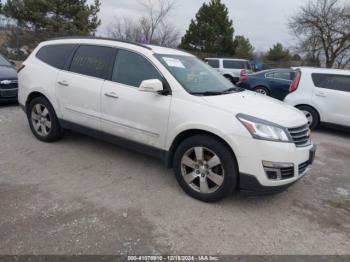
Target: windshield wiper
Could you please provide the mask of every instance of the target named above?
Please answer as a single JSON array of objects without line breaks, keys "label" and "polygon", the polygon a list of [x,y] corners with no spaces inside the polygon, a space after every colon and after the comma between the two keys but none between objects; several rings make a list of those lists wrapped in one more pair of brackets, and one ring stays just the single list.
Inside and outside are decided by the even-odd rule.
[{"label": "windshield wiper", "polygon": [[210,96],[221,95],[223,94],[221,90],[220,92],[218,91],[207,91],[203,92],[191,92],[192,95],[197,95]]},{"label": "windshield wiper", "polygon": [[226,94],[234,92],[239,92],[244,90],[243,88],[237,87],[233,87],[231,88],[230,88],[226,90],[222,91],[222,94]]},{"label": "windshield wiper", "polygon": [[239,92],[244,90],[243,88],[237,87],[233,87],[222,91],[212,91],[196,92],[191,92],[192,95],[196,95],[211,96],[227,94],[234,92]]}]

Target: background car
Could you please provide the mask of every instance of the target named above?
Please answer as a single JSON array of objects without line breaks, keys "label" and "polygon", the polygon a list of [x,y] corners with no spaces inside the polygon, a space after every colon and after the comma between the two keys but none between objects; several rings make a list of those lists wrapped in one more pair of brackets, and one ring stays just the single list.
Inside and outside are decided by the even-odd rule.
[{"label": "background car", "polygon": [[247,74],[252,72],[252,68],[250,63],[248,60],[240,59],[218,58],[206,58],[205,60],[208,64],[219,72],[233,83],[237,83],[239,80],[241,75]]},{"label": "background car", "polygon": [[285,98],[285,102],[298,108],[306,115],[310,128],[315,129],[320,123],[348,127],[350,127],[350,71],[347,70],[312,68],[299,68],[294,81],[290,88],[290,94]]},{"label": "background car", "polygon": [[266,95],[267,95],[280,100],[283,101],[286,96],[288,95],[290,86],[295,77],[296,73],[293,69],[274,69],[272,70],[267,70],[259,72],[254,74],[246,75],[241,76],[240,81],[237,85],[240,87]]},{"label": "background car", "polygon": [[11,62],[5,58],[5,57],[0,54],[0,103],[9,102],[13,102],[17,101],[18,91],[18,87],[17,72],[13,62]]}]

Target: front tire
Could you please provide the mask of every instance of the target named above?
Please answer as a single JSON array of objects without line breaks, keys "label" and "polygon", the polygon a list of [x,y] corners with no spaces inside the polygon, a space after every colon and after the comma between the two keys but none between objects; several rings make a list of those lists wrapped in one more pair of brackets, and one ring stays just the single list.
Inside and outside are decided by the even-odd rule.
[{"label": "front tire", "polygon": [[58,140],[63,136],[63,131],[60,125],[53,107],[49,101],[44,97],[37,97],[30,101],[27,111],[27,115],[30,127],[35,137],[41,141],[46,142],[53,142]]},{"label": "front tire", "polygon": [[297,106],[297,108],[303,112],[306,117],[308,121],[309,128],[312,130],[316,129],[319,125],[320,119],[318,114],[317,111],[312,108],[308,106]]},{"label": "front tire", "polygon": [[176,178],[179,184],[186,193],[192,197],[201,201],[208,202],[214,202],[220,200],[233,192],[237,184],[238,170],[234,155],[228,147],[223,142],[208,135],[197,135],[187,139],[180,144],[175,153],[174,158],[174,170]]}]

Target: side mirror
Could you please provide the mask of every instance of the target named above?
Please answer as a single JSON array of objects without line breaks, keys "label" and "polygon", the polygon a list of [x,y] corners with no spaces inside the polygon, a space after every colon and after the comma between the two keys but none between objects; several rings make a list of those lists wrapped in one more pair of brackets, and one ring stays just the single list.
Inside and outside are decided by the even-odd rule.
[{"label": "side mirror", "polygon": [[17,67],[16,63],[14,61],[10,60],[9,62],[10,62],[12,66]]},{"label": "side mirror", "polygon": [[155,93],[164,91],[163,84],[160,80],[156,79],[152,79],[148,80],[145,80],[141,82],[139,89],[139,91],[147,92],[151,92]]}]

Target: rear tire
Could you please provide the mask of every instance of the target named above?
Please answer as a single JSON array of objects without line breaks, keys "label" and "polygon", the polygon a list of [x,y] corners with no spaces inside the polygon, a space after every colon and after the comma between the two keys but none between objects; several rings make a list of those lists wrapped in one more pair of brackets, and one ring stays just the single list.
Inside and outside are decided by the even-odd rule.
[{"label": "rear tire", "polygon": [[263,95],[269,96],[270,94],[269,90],[267,88],[260,86],[258,88],[257,86],[254,90],[254,91]]},{"label": "rear tire", "polygon": [[319,126],[320,120],[318,112],[314,109],[312,107],[306,106],[302,105],[304,106],[297,106],[298,109],[302,111],[305,115],[308,121],[309,128],[312,130],[316,129]]},{"label": "rear tire", "polygon": [[41,141],[46,142],[53,142],[61,139],[63,135],[63,131],[60,125],[54,109],[51,104],[46,98],[41,96],[42,97],[37,97],[30,101],[27,110],[27,116],[31,130],[35,137]]},{"label": "rear tire", "polygon": [[186,193],[192,197],[201,201],[208,202],[215,202],[231,194],[237,185],[238,170],[235,158],[230,149],[221,141],[209,135],[196,135],[185,140],[180,144],[175,153],[174,158],[174,170],[176,178],[179,184]]}]

